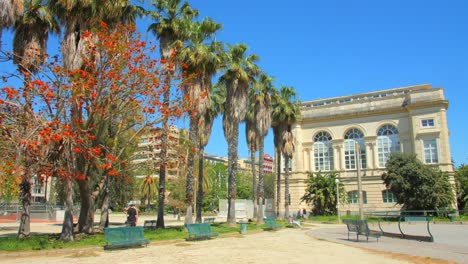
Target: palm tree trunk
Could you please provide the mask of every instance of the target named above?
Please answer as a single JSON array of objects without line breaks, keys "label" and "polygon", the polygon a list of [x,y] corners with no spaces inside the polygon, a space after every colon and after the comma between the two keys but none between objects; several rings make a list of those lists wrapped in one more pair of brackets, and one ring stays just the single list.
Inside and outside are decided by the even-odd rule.
[{"label": "palm tree trunk", "polygon": [[286,155],[285,160],[285,200],[285,210],[284,219],[287,219],[289,216],[289,205],[290,201],[289,184],[289,165],[290,159]]},{"label": "palm tree trunk", "polygon": [[276,148],[275,150],[277,166],[276,167],[276,212],[276,217],[279,218],[280,218],[280,213],[281,193],[281,152],[279,148]]},{"label": "palm tree trunk", "polygon": [[[168,122],[168,116],[164,116],[162,123],[161,148],[161,162],[159,172],[158,197],[158,213],[156,227],[159,228],[165,228],[164,218],[165,196],[166,169],[167,158],[168,142],[169,127]],[[170,95],[170,89],[169,89],[171,82],[171,78],[170,73],[167,73],[164,80],[166,88],[163,93],[163,100],[164,108],[169,109]]]},{"label": "palm tree trunk", "polygon": [[263,208],[265,196],[264,193],[264,139],[262,136],[259,140],[259,172],[258,193],[258,199],[259,201],[258,206],[258,210],[257,225],[263,224],[265,222],[263,221],[264,215],[264,208]]},{"label": "palm tree trunk", "polygon": [[199,168],[198,166],[199,171],[198,176],[198,192],[196,202],[196,223],[201,223],[202,221],[202,212],[203,192],[204,165],[203,167],[204,156],[203,158],[204,148],[200,146],[200,150],[198,154]]},{"label": "palm tree trunk", "polygon": [[252,171],[253,185],[253,198],[254,210],[253,215],[254,219],[257,219],[258,215],[258,198],[257,185],[257,181],[255,165],[255,152],[252,148],[250,151],[252,164],[251,171]]},{"label": "palm tree trunk", "polygon": [[65,204],[66,206],[64,220],[62,226],[62,231],[60,236],[60,240],[67,242],[72,241],[74,240],[73,227],[73,210],[72,189],[72,182],[70,177],[66,177],[65,180],[65,191],[66,197]]},{"label": "palm tree trunk", "polygon": [[[196,150],[195,145],[190,146],[193,148],[189,152],[187,164],[188,173],[187,177],[186,192],[186,211],[185,224],[193,224],[193,210],[194,182],[194,158]],[[195,117],[191,115],[190,122],[189,141],[192,145],[193,142],[198,142],[197,137],[198,128],[197,125],[197,121]]]},{"label": "palm tree trunk", "polygon": [[235,122],[232,125],[232,135],[235,135],[230,139],[228,141],[228,213],[227,218],[228,226],[232,227],[236,226],[235,202],[237,197],[237,171],[238,149],[238,141],[239,123]]}]

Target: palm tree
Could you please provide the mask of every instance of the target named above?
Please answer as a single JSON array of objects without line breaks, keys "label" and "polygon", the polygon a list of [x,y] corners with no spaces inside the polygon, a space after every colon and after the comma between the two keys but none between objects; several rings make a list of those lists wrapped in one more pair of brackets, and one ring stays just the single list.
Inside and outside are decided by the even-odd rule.
[{"label": "palm tree", "polygon": [[146,195],[147,201],[147,209],[149,209],[151,205],[151,200],[153,196],[155,193],[156,188],[153,186],[156,184],[156,180],[151,175],[147,175],[142,182],[141,187],[142,192]]},{"label": "palm tree", "polygon": [[[26,10],[17,20],[15,24],[15,34],[13,42],[14,55],[13,62],[18,65],[20,73],[36,73],[41,65],[45,64],[46,58],[46,47],[49,30],[53,32],[58,32],[59,27],[57,22],[51,14],[46,6],[44,6],[41,0],[32,0],[26,2]],[[29,236],[30,227],[29,208],[31,193],[22,193],[23,211],[23,216],[21,220],[18,236]],[[30,192],[32,188],[23,188],[30,183],[30,178],[34,173],[31,167],[32,163],[27,156],[21,184],[21,192]],[[23,111],[25,120],[34,120],[33,107],[33,96],[25,90],[26,97]],[[25,83],[30,79],[29,74],[25,76]]]},{"label": "palm tree", "polygon": [[227,220],[229,226],[236,226],[235,209],[235,201],[237,196],[236,189],[236,180],[238,152],[239,123],[244,120],[247,110],[247,91],[249,87],[254,81],[254,77],[260,71],[256,63],[259,59],[257,55],[246,55],[247,47],[245,44],[238,44],[233,46],[229,46],[229,50],[227,53],[227,69],[221,77],[219,81],[227,88],[227,94],[223,118],[223,128],[225,137],[228,144],[228,213]]},{"label": "palm tree", "polygon": [[259,75],[258,81],[254,85],[255,94],[254,97],[254,102],[255,126],[258,137],[259,159],[259,169],[258,192],[258,207],[257,224],[263,224],[263,220],[264,188],[264,139],[266,136],[271,125],[271,114],[272,110],[271,97],[271,93],[274,88],[272,84],[273,78],[263,73]]},{"label": "palm tree", "polygon": [[253,196],[254,210],[253,215],[255,219],[257,217],[258,209],[258,194],[256,170],[255,157],[256,152],[258,149],[258,136],[255,125],[254,103],[252,103],[253,99],[253,88],[249,92],[249,101],[251,101],[248,106],[249,106],[247,111],[245,120],[246,124],[245,128],[247,145],[248,146],[251,158],[251,168],[252,178]]},{"label": "palm tree", "polygon": [[19,18],[23,12],[23,0],[0,0],[0,50],[2,47],[2,32],[4,28],[8,28],[12,27]]},{"label": "palm tree", "polygon": [[[284,144],[283,139],[283,135],[288,128],[288,125],[293,124],[300,116],[299,102],[296,98],[296,93],[293,87],[281,86],[279,92],[275,90],[272,97],[273,106],[272,117],[272,124],[274,136],[275,154],[275,158],[277,162],[276,193],[276,207],[277,217],[279,217],[281,196],[281,156],[283,152]],[[285,198],[288,202],[290,197],[285,195]]]},{"label": "palm tree", "polygon": [[37,72],[40,66],[44,64],[47,58],[47,43],[49,32],[59,33],[59,24],[49,9],[42,0],[27,0],[25,5],[26,9],[22,16],[17,21],[15,25],[15,33],[13,43],[14,54],[15,54],[13,62],[18,65],[20,72],[28,72],[33,73]]},{"label": "palm tree", "polygon": [[[208,18],[200,22],[192,23],[191,27],[188,45],[180,51],[179,60],[183,62],[187,65],[183,70],[185,76],[193,76],[193,85],[186,87],[185,92],[191,100],[190,127],[190,142],[197,142],[199,166],[199,182],[203,182],[203,171],[204,147],[207,145],[216,113],[211,106],[210,94],[212,89],[212,84],[211,80],[222,65],[222,60],[221,55],[223,47],[221,43],[211,40],[215,33],[221,28],[221,24],[216,23],[212,19]],[[199,183],[196,205],[196,222],[201,222],[201,208],[203,196],[203,185]],[[192,182],[190,172],[193,172],[193,158],[190,158],[194,153],[192,152],[189,156],[189,175],[187,177],[187,191],[192,190],[188,183]],[[192,203],[191,199],[192,195],[187,192],[186,207],[190,208]],[[191,210],[187,210],[186,223],[191,223]],[[179,42],[176,44],[183,44]]]},{"label": "palm tree", "polygon": [[[181,3],[181,0],[156,0],[153,4],[157,11],[151,13],[152,17],[155,22],[150,25],[148,29],[159,39],[160,47],[161,61],[169,61],[175,50],[175,42],[180,41],[184,42],[188,39],[189,33],[189,28],[194,18],[198,15],[198,10],[191,8],[188,2]],[[161,160],[159,186],[157,228],[164,228],[164,200],[167,152],[167,143],[168,139],[167,135],[169,130],[168,121],[168,117],[164,116],[162,124],[163,128],[163,133],[161,139]],[[172,73],[167,63],[162,63],[166,74],[164,78],[164,85],[169,88],[171,84],[171,77]],[[170,93],[170,89],[166,88],[163,93],[163,103],[165,107],[169,107]],[[192,188],[191,192],[187,192],[193,195],[193,176],[192,179],[187,179],[192,182],[187,184],[187,189]],[[189,175],[193,175],[193,168],[188,167]],[[187,206],[187,213],[191,212],[192,208]],[[193,154],[192,156],[192,164],[193,162]]]}]

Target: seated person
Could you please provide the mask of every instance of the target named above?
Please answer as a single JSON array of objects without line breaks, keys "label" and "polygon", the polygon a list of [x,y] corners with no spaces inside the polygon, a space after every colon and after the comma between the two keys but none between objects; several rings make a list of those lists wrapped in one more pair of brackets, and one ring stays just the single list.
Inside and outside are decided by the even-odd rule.
[{"label": "seated person", "polygon": [[293,217],[290,215],[289,218],[289,223],[298,227],[301,228],[301,225],[299,221],[294,221]]}]

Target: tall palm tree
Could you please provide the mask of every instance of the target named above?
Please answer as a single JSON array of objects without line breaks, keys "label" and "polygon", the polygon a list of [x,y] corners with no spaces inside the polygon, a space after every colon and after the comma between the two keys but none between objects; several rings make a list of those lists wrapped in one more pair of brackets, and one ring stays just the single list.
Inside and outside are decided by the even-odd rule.
[{"label": "tall palm tree", "polygon": [[263,73],[259,75],[258,80],[254,85],[255,94],[254,99],[255,126],[258,137],[259,159],[259,169],[258,192],[258,203],[257,224],[263,224],[263,206],[265,197],[264,196],[264,139],[266,136],[271,125],[271,114],[272,110],[271,97],[271,93],[274,88],[272,84],[273,78]]},{"label": "tall palm tree", "polygon": [[[36,73],[41,65],[45,64],[46,58],[46,47],[49,31],[58,32],[59,28],[57,22],[41,0],[27,0],[25,12],[16,20],[15,27],[15,34],[13,42],[13,47],[14,53],[13,62],[18,65],[20,73]],[[29,208],[31,193],[22,193],[23,211],[23,216],[21,219],[19,236],[29,236],[30,227]],[[32,95],[25,90],[26,97],[23,111],[25,120],[34,120],[33,107],[33,100]],[[30,164],[25,166],[21,186],[23,187],[29,184],[30,178],[34,173],[31,167],[32,163],[27,156],[25,162]],[[21,188],[21,191],[30,192],[32,188]],[[31,77],[25,77],[26,83]],[[24,76],[30,76],[29,74]]]},{"label": "tall palm tree", "polygon": [[23,12],[23,0],[0,0],[0,50],[2,47],[2,33],[4,28],[8,28],[12,27],[19,18]]},{"label": "tall palm tree", "polygon": [[254,209],[253,214],[254,218],[256,218],[258,213],[258,194],[256,170],[255,156],[258,149],[258,136],[255,125],[254,103],[252,103],[254,95],[252,88],[249,92],[249,99],[250,103],[248,104],[248,108],[245,120],[246,124],[245,128],[247,145],[249,149],[251,162],[252,184],[253,189],[253,193],[252,197],[254,205]]},{"label": "tall palm tree", "polygon": [[227,68],[219,81],[226,87],[227,93],[226,101],[224,109],[223,122],[223,128],[225,137],[228,144],[228,213],[227,220],[229,226],[236,226],[235,207],[235,201],[237,196],[236,187],[236,180],[238,152],[239,123],[244,120],[247,110],[247,91],[253,82],[256,74],[260,71],[256,63],[259,59],[257,55],[252,54],[247,56],[246,52],[248,47],[244,44],[238,44],[233,46],[229,46],[229,50],[226,55],[227,61]]},{"label": "tall palm tree", "polygon": [[[283,137],[284,132],[288,130],[288,125],[293,124],[300,116],[299,102],[296,98],[296,93],[293,87],[281,86],[279,91],[274,90],[272,98],[273,111],[272,112],[272,124],[274,136],[275,154],[275,158],[277,162],[276,191],[276,209],[277,217],[280,218],[281,186],[281,158],[284,146]],[[289,196],[285,195],[285,198],[288,202]]]},{"label": "tall palm tree", "polygon": [[[188,39],[189,33],[189,28],[193,20],[198,14],[198,10],[191,8],[188,2],[181,2],[181,0],[156,0],[153,5],[157,11],[151,13],[154,22],[149,26],[148,31],[151,31],[159,39],[160,47],[161,61],[169,61],[175,50],[175,42],[180,41],[184,42]],[[161,158],[159,186],[157,228],[164,228],[164,201],[166,169],[167,153],[168,143],[167,145],[169,128],[168,123],[168,117],[164,117],[162,122],[163,132],[161,139]],[[171,78],[172,72],[166,63],[162,63],[165,71],[164,84],[167,87],[171,87]],[[163,93],[163,104],[169,108],[170,94],[170,89],[166,88]],[[187,185],[187,189],[192,188],[193,195],[193,176],[192,177],[192,182]],[[193,175],[193,167],[188,167],[189,174]],[[187,207],[187,215],[189,210],[191,215],[192,207]],[[192,156],[192,164],[193,162],[193,154]]]},{"label": "tall palm tree", "polygon": [[[216,23],[211,18],[207,18],[200,22],[195,22],[191,24],[191,32],[189,38],[188,45],[181,50],[178,58],[187,65],[183,70],[185,76],[193,76],[193,85],[186,87],[185,92],[191,100],[190,127],[190,142],[197,142],[199,166],[199,182],[203,182],[203,171],[204,149],[208,141],[216,114],[214,110],[211,106],[210,94],[212,89],[212,84],[211,80],[222,65],[222,43],[213,40],[214,34],[221,28],[221,24]],[[201,222],[201,208],[203,196],[203,185],[199,183],[198,187],[196,221]],[[192,203],[190,191],[192,187],[188,185],[192,182],[193,175],[190,174],[194,169],[189,169],[189,174],[187,178],[187,194],[186,205],[189,209]],[[191,210],[187,210],[186,223],[192,223]],[[193,167],[192,158],[189,158],[189,168]],[[195,154],[193,152],[189,155]]]}]

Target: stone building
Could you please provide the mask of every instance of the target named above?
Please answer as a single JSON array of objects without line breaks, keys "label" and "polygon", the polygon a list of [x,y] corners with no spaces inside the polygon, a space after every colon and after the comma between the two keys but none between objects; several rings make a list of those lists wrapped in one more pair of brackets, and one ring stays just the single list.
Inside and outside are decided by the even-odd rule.
[{"label": "stone building", "polygon": [[450,153],[449,136],[446,113],[448,105],[443,88],[432,88],[429,84],[413,86],[333,98],[303,102],[301,106],[301,120],[292,126],[296,147],[292,162],[292,173],[290,182],[291,212],[307,206],[299,202],[305,191],[307,172],[325,172],[336,171],[348,194],[349,203],[340,207],[340,213],[358,212],[357,185],[357,159],[361,162],[360,168],[364,205],[364,212],[371,211],[398,210],[400,206],[396,205],[394,195],[387,190],[381,179],[389,153],[397,151],[416,154],[424,163],[438,166],[450,175],[453,184],[453,166]]}]

